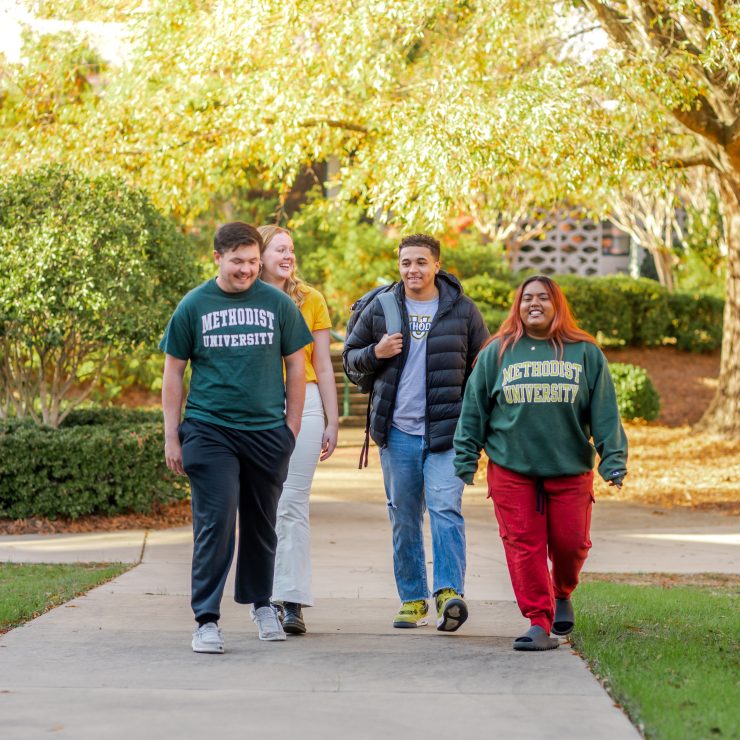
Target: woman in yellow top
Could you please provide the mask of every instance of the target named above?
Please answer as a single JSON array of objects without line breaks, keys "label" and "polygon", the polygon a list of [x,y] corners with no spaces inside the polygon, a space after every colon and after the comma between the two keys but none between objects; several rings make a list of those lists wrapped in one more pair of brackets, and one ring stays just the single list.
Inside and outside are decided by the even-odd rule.
[{"label": "woman in yellow top", "polygon": [[263,226],[258,229],[264,240],[261,280],[289,294],[300,310],[315,341],[306,347],[306,397],[301,426],[278,507],[276,528],[278,539],[272,601],[282,603],[285,609],[283,625],[286,633],[301,634],[306,632],[302,611],[302,606],[312,606],[309,518],[309,498],[312,481],[317,463],[330,457],[336,447],[338,430],[338,407],[334,373],[330,356],[330,319],[325,298],[297,276],[293,241],[288,231],[276,226]]}]

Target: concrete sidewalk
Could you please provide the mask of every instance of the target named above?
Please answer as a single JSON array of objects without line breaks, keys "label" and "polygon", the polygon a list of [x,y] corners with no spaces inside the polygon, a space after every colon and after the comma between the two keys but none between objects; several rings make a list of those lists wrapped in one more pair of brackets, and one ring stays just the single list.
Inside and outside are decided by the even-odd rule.
[{"label": "concrete sidewalk", "polygon": [[[195,655],[190,651],[189,568],[191,544],[190,530],[0,538],[0,560],[121,560],[141,563],[126,574],[0,638],[0,735],[9,740],[53,736],[78,740],[109,738],[249,738],[288,732],[307,738],[401,738],[410,735],[431,738],[633,738],[639,735],[567,645],[542,654],[514,653],[510,641],[527,627],[515,606],[496,526],[480,491],[472,489],[467,506],[469,622],[456,634],[439,633],[431,627],[403,632],[389,627],[397,606],[391,563],[390,534],[377,467],[361,474],[361,484],[340,493],[330,483],[336,468],[319,471],[312,514],[316,607],[305,611],[310,634],[280,643],[260,643],[246,607],[234,604],[228,584],[221,615],[227,650],[225,656]],[[710,571],[738,572],[738,530],[725,518],[690,518],[600,502],[594,512],[591,570],[691,572]]]}]

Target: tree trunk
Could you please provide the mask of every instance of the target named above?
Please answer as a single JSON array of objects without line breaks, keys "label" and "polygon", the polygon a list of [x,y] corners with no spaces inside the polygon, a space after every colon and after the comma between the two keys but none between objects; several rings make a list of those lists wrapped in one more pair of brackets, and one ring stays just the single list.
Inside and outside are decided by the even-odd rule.
[{"label": "tree trunk", "polygon": [[698,430],[731,436],[740,437],[740,176],[736,182],[723,176],[721,189],[723,220],[728,249],[724,318],[724,326],[720,372],[717,391],[709,407],[697,426]]},{"label": "tree trunk", "polygon": [[647,250],[652,256],[654,260],[656,271],[658,275],[660,285],[670,292],[674,291],[673,268],[673,258],[670,249],[662,244],[651,243],[644,245]]}]

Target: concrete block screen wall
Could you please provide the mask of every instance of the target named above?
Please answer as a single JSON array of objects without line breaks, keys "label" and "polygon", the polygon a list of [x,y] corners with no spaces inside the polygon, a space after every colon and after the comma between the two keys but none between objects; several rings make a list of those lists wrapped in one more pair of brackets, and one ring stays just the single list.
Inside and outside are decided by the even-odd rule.
[{"label": "concrete block screen wall", "polygon": [[622,272],[626,273],[629,269],[630,237],[608,221],[597,222],[581,216],[576,212],[561,215],[554,227],[540,236],[529,240],[521,246],[514,258],[512,268],[518,270],[533,268],[544,274],[604,275]]}]

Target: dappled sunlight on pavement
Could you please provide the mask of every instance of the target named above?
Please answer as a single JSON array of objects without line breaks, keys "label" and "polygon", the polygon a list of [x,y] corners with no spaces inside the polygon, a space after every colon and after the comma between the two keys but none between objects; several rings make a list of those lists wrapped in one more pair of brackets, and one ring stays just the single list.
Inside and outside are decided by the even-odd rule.
[{"label": "dappled sunlight on pavement", "polygon": [[740,545],[740,532],[735,533],[711,533],[703,534],[681,533],[639,533],[622,535],[622,537],[671,541],[737,546]]}]

